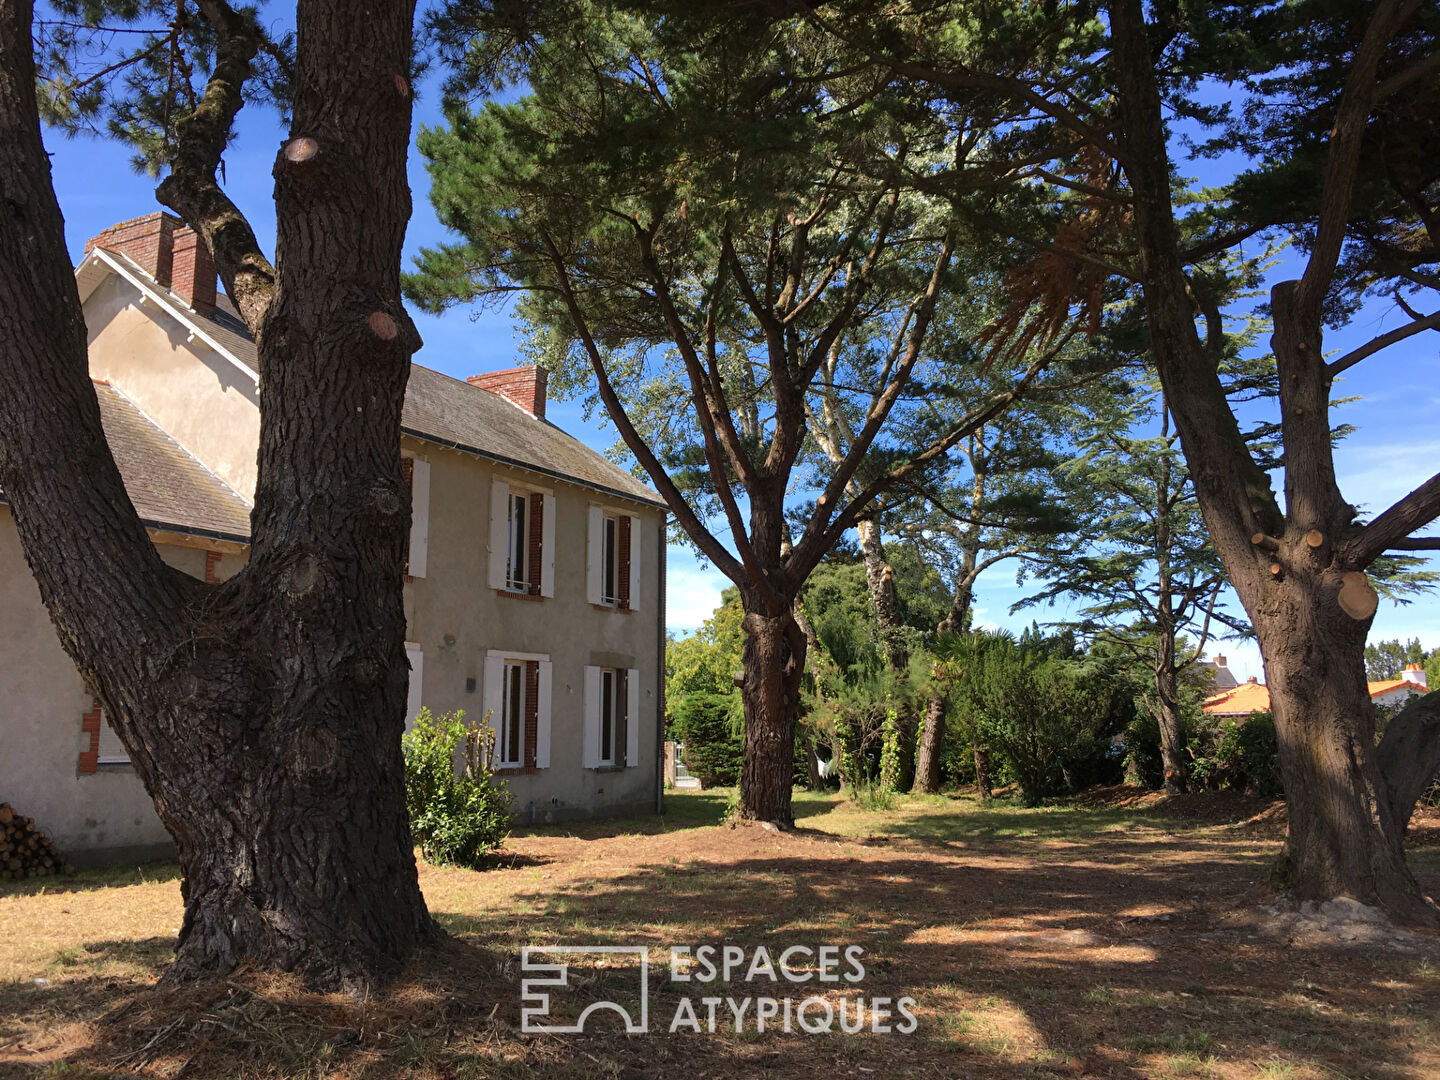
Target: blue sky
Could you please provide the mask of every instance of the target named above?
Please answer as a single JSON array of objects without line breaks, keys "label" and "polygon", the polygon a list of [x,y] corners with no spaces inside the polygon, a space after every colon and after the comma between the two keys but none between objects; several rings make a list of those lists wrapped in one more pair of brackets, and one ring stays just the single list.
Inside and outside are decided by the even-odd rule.
[{"label": "blue sky", "polygon": [[[1346,496],[1368,513],[1377,513],[1440,469],[1440,428],[1430,419],[1440,414],[1440,335],[1427,332],[1353,367],[1338,390],[1362,399],[1344,408],[1341,419],[1359,428],[1337,452],[1337,466]],[[132,171],[126,149],[108,141],[84,138],[71,140],[47,131],[55,187],[66,222],[66,235],[72,259],[79,259],[86,239],[110,224],[156,210],[153,181]],[[417,361],[459,378],[515,364],[519,337],[506,311],[489,311],[474,317],[457,310],[439,318],[412,312],[426,343]],[[271,167],[283,134],[275,114],[248,107],[241,115],[237,140],[226,158],[226,189],[250,220],[267,251],[273,251],[274,230]],[[678,633],[693,629],[712,611],[727,580],[682,548],[672,546],[669,559],[669,626]],[[977,621],[984,625],[1019,628],[1033,619],[1061,618],[1061,609],[1032,609],[1012,617],[1007,610],[1028,591],[1016,586],[1014,564],[1002,564],[982,576],[977,593]],[[1418,636],[1428,649],[1440,645],[1440,599],[1428,596],[1402,607],[1382,601],[1372,639]],[[406,241],[407,257],[446,238],[428,202],[428,179],[418,154],[412,152],[409,171],[415,206]],[[1387,306],[1364,310],[1345,330],[1327,336],[1326,349],[1346,350],[1406,320]],[[609,424],[585,421],[578,403],[551,402],[548,417],[602,452],[616,440]],[[1257,650],[1251,645],[1220,644],[1237,676],[1263,676]],[[432,83],[419,88],[415,125],[439,123],[438,88]]]}]

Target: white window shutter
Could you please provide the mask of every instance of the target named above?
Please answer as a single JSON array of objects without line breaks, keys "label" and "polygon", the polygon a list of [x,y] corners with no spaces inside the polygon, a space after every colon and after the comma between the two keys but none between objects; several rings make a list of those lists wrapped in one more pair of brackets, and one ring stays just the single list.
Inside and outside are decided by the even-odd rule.
[{"label": "white window shutter", "polygon": [[506,588],[506,564],[508,545],[508,508],[509,487],[506,482],[492,477],[491,488],[489,582],[491,588],[502,589]]},{"label": "white window shutter", "polygon": [[601,668],[593,666],[585,666],[584,673],[583,726],[582,747],[582,767],[587,768],[595,768],[599,766],[599,744],[601,681]]},{"label": "white window shutter", "polygon": [[111,726],[108,718],[102,708],[101,714],[98,747],[97,764],[128,764],[130,761],[129,754],[119,736]]},{"label": "white window shutter", "polygon": [[406,654],[410,667],[410,671],[407,695],[407,712],[405,730],[409,731],[414,725],[415,719],[423,704],[423,652],[417,647],[406,647]]},{"label": "white window shutter", "polygon": [[484,662],[484,679],[482,697],[482,707],[484,715],[478,720],[489,725],[496,733],[497,742],[496,753],[497,761],[499,756],[498,742],[501,725],[504,694],[503,658],[499,656],[487,656]]},{"label": "white window shutter", "polygon": [[428,511],[430,491],[430,462],[415,457],[412,462],[411,494],[412,498],[412,523],[410,535],[408,573],[414,578],[422,578],[426,576],[428,538]]},{"label": "white window shutter", "polygon": [[640,677],[638,669],[628,669],[626,682],[627,692],[626,718],[627,722],[626,745],[626,766],[635,766],[640,764],[639,747],[640,717]]},{"label": "white window shutter", "polygon": [[587,570],[587,600],[593,604],[601,604],[603,600],[604,516],[602,508],[591,504],[589,508],[588,525]]},{"label": "white window shutter", "polygon": [[554,598],[555,580],[556,502],[554,495],[547,494],[543,496],[541,563],[541,596]]},{"label": "white window shutter", "polygon": [[628,599],[629,609],[633,611],[640,609],[643,578],[640,559],[642,543],[641,538],[641,518],[630,515],[629,524],[629,595]]},{"label": "white window shutter", "polygon": [[539,662],[537,700],[536,767],[541,769],[550,767],[552,690],[552,662],[543,660]]}]

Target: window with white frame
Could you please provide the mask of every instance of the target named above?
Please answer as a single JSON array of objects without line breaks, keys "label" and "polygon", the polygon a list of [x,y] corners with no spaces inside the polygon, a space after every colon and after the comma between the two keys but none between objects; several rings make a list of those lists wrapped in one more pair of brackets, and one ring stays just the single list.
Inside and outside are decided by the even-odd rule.
[{"label": "window with white frame", "polygon": [[514,488],[510,483],[497,477],[491,480],[490,560],[489,574],[490,585],[497,590],[540,598],[554,597],[555,497],[549,492]]},{"label": "window with white frame", "polygon": [[128,752],[119,736],[111,726],[102,707],[100,717],[99,736],[97,742],[97,765],[130,765]]},{"label": "window with white frame", "polygon": [[528,520],[529,496],[524,493],[512,492],[507,498],[507,519],[506,588],[524,592],[529,590],[530,582],[528,572],[530,538]]},{"label": "window with white frame", "polygon": [[589,512],[587,590],[588,598],[592,604],[623,610],[637,610],[640,579],[639,567],[640,543],[640,519],[599,505],[592,505]]},{"label": "window with white frame", "polygon": [[499,743],[497,750],[500,765],[519,766],[524,765],[525,736],[527,709],[526,666],[524,662],[506,660],[502,669],[502,712],[497,732]]},{"label": "window with white frame", "polygon": [[620,571],[619,549],[620,515],[605,513],[603,517],[602,588],[601,602],[607,604],[617,604],[619,597]]},{"label": "window with white frame", "polygon": [[495,732],[495,763],[497,768],[549,768],[550,744],[552,668],[548,656],[492,650],[486,655],[484,673],[484,699],[485,719]]},{"label": "window with white frame", "polygon": [[639,709],[638,704],[639,679],[637,670],[620,667],[590,666],[585,670],[585,728],[583,738],[583,764],[589,768],[624,767],[638,764]]}]

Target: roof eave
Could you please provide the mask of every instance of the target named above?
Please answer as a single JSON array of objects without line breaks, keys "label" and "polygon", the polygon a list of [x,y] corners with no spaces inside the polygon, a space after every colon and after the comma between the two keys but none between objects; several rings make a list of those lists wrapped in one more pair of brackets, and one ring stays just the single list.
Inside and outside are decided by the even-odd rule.
[{"label": "roof eave", "polygon": [[630,502],[668,512],[668,504],[662,501],[643,498],[637,495],[561,472],[488,451],[452,440],[446,439],[410,427],[402,427],[402,434],[448,449],[455,450],[485,460],[523,470]]}]

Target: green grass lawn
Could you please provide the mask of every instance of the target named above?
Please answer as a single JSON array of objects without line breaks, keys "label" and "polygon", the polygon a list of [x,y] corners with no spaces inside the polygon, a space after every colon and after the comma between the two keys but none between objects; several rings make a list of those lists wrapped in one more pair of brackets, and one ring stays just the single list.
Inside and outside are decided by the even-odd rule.
[{"label": "green grass lawn", "polygon": [[[246,973],[177,995],[146,990],[168,959],[181,909],[173,867],[116,869],[0,888],[0,1076],[248,1078],[677,1077],[1042,1077],[1062,1076],[1331,1078],[1440,1076],[1440,971],[1429,939],[1409,953],[1300,947],[1262,935],[1233,916],[1264,899],[1279,840],[1273,812],[1252,801],[1196,796],[1162,809],[1134,796],[1033,809],[957,796],[901,797],[889,812],[869,811],[837,796],[796,792],[794,834],[727,824],[728,791],[673,793],[664,816],[519,830],[484,872],[421,866],[426,901],[455,943],[417,959],[396,986],[364,1003],[309,993],[284,977]],[[669,981],[671,946],[726,948],[859,945],[866,977],[821,993],[914,999],[919,1029],[912,1034],[730,1030],[668,1032],[682,998],[762,996],[740,974],[706,987]],[[651,1034],[629,1035],[602,1019],[581,1035],[524,1036],[518,1029],[521,948],[562,944],[632,944],[652,951]],[[601,966],[578,960],[555,1014],[573,1016],[590,1000],[637,1001],[635,962],[619,956]],[[1411,854],[1423,884],[1440,887],[1440,848],[1423,846]]]}]

